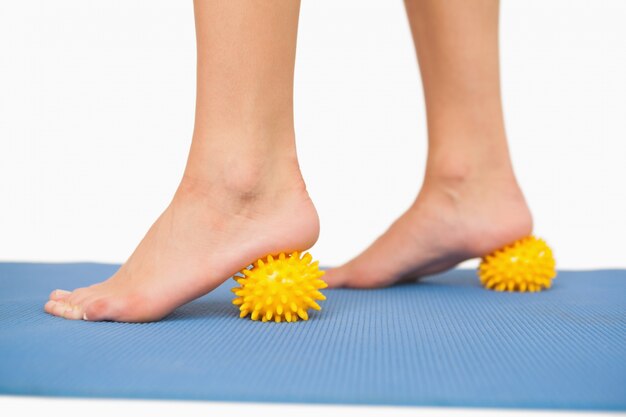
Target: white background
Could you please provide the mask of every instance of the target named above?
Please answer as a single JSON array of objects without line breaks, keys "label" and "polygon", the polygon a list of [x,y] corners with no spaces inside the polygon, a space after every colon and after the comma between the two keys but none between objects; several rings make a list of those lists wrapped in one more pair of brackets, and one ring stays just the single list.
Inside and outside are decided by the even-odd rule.
[{"label": "white background", "polygon": [[[171,197],[183,169],[193,125],[195,50],[191,1],[143,1],[27,0],[0,2],[0,260],[123,262]],[[503,85],[506,118],[515,167],[535,216],[536,231],[553,245],[561,268],[625,267],[626,195],[626,2],[620,0],[505,1],[502,8],[501,33]],[[322,235],[312,252],[326,265],[336,265],[358,253],[410,204],[419,188],[425,161],[425,121],[418,70],[401,1],[309,0],[302,5],[296,75],[296,113],[299,154],[304,175],[322,217]],[[3,399],[4,406],[35,414],[76,411],[130,410],[113,402],[42,400]],[[247,410],[195,402],[167,406],[226,415]],[[264,409],[268,414],[316,412],[320,410],[292,405]],[[345,413],[362,414],[363,409],[330,407],[325,414]],[[409,409],[369,409],[383,415],[407,413]],[[153,411],[164,410],[165,403],[139,403]]]},{"label": "white background", "polygon": [[[0,11],[0,260],[123,262],[174,193],[184,165],[193,127],[195,52],[192,1],[138,1],[2,1]],[[515,167],[535,217],[536,231],[554,247],[560,268],[625,267],[626,197],[626,1],[504,1],[501,24],[503,89],[507,125]],[[401,1],[314,0],[302,4],[296,72],[296,125],[298,150],[306,182],[321,215],[322,234],[312,253],[326,265],[336,265],[356,255],[387,227],[410,204],[418,191],[424,169],[426,136],[421,87],[408,25]]]}]

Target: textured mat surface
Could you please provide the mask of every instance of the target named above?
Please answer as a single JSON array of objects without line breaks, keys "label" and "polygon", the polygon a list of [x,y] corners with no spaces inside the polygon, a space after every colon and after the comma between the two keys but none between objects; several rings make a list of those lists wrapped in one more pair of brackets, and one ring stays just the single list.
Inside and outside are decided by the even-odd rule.
[{"label": "textured mat surface", "polygon": [[63,396],[371,404],[593,409],[626,409],[626,271],[561,272],[552,290],[537,294],[501,294],[481,289],[473,271],[457,270],[418,283],[371,291],[329,290],[321,313],[317,313],[307,322],[273,324],[239,319],[228,289],[235,285],[231,280],[211,294],[182,307],[162,322],[146,324],[94,323],[64,320],[46,315],[41,308],[51,289],[79,287],[101,280],[118,268],[113,265],[89,264],[20,264],[0,263],[0,393]]}]

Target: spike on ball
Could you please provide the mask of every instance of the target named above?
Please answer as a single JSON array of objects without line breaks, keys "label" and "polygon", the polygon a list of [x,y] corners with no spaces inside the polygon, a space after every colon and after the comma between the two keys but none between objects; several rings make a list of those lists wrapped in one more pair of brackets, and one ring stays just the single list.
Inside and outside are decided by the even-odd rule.
[{"label": "spike on ball", "polygon": [[327,284],[320,278],[325,274],[319,268],[317,261],[312,262],[312,257],[308,252],[301,256],[297,251],[287,255],[281,252],[276,258],[271,255],[256,261],[251,268],[244,269],[232,278],[240,285],[232,289],[236,297],[232,302],[239,308],[241,319],[249,315],[252,320],[283,322],[294,322],[300,320],[309,320],[308,309],[322,310],[317,301],[327,299],[319,290],[326,288]]},{"label": "spike on ball", "polygon": [[486,288],[499,291],[537,292],[551,287],[552,279],[556,277],[555,261],[551,249],[544,240],[533,236],[528,236],[502,248],[482,258],[478,270],[478,274],[481,282]]}]

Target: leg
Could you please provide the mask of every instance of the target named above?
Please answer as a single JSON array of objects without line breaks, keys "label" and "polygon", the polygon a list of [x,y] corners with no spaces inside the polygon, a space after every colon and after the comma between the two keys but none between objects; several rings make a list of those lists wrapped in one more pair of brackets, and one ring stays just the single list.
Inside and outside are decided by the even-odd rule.
[{"label": "leg", "polygon": [[130,258],[111,278],[99,284],[69,292],[58,290],[53,292],[44,309],[49,313],[72,319],[131,321],[148,321],[160,319],[182,304],[210,291],[252,261],[267,254],[290,250],[303,250],[313,245],[319,233],[318,217],[301,177],[295,151],[292,100],[295,54],[299,1],[265,0],[195,0],[195,11],[198,55],[196,116],[194,134],[187,164],[182,180],[171,203],[151,228]]},{"label": "leg", "polygon": [[531,215],[514,175],[507,147],[500,96],[498,44],[498,0],[484,0],[468,2],[461,0],[405,0],[406,7],[420,64],[427,110],[429,149],[424,183],[414,205],[362,254],[347,264],[329,273],[327,278],[331,284],[364,287],[387,285],[402,279],[410,279],[448,269],[465,259],[480,256],[530,233],[532,229]]}]

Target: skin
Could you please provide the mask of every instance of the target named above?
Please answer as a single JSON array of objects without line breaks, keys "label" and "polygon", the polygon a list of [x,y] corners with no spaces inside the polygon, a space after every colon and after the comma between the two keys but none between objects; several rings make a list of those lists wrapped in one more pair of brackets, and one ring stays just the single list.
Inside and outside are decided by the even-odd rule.
[{"label": "skin", "polygon": [[[293,77],[299,8],[299,1],[265,0],[196,0],[194,4],[198,53],[196,114],[193,140],[183,178],[171,202],[121,269],[106,281],[86,288],[53,291],[44,309],[49,313],[69,319],[141,322],[159,320],[179,306],[210,291],[257,258],[282,251],[305,250],[316,242],[319,232],[319,219],[302,180],[295,150],[293,112]],[[532,232],[532,218],[512,170],[505,134],[500,95],[498,53],[498,2],[493,0],[406,0],[406,7],[420,64],[427,108],[429,150],[424,184],[413,205],[387,231],[359,256],[324,276],[331,285],[364,288],[384,286],[448,269],[466,259],[482,255]]]},{"label": "skin", "polygon": [[388,285],[401,280],[410,280],[448,269],[467,259],[481,256],[531,233],[532,218],[513,171],[506,138],[501,100],[499,69],[498,30],[499,1],[495,0],[406,0],[405,4],[420,67],[426,104],[428,129],[428,155],[424,183],[414,203],[388,230],[360,255],[346,264],[329,272],[325,277],[331,285],[364,288]]}]

